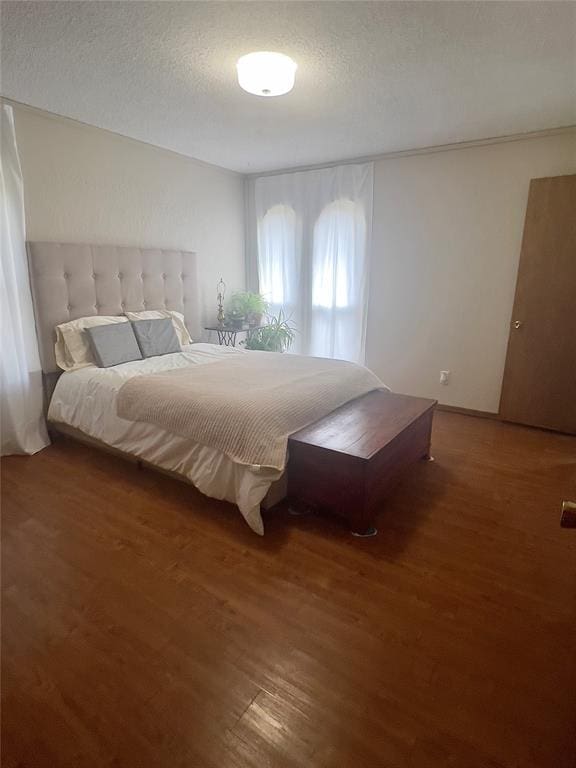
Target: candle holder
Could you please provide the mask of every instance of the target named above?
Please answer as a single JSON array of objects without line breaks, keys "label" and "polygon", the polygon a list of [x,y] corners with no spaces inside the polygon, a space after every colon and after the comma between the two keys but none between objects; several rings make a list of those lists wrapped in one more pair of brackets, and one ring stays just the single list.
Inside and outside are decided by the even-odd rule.
[{"label": "candle holder", "polygon": [[217,285],[217,301],[218,307],[217,320],[219,325],[223,325],[225,320],[224,305],[226,285],[221,277]]}]

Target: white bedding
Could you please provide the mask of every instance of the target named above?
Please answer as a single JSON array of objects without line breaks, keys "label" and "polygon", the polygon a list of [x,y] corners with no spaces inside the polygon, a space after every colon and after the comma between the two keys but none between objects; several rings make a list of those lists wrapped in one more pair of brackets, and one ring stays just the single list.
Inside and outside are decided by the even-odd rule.
[{"label": "white bedding", "polygon": [[198,444],[148,423],[127,421],[118,417],[116,411],[116,401],[119,389],[127,380],[135,376],[201,364],[213,363],[224,356],[251,354],[239,349],[202,343],[184,346],[182,352],[126,363],[110,368],[91,367],[63,373],[58,380],[49,408],[47,420],[71,426],[108,445],[141,458],[164,469],[176,472],[185,477],[202,492],[208,496],[237,504],[248,525],[261,536],[264,531],[259,508],[272,483],[282,475],[281,471],[255,465],[250,467],[239,465],[217,450]]}]

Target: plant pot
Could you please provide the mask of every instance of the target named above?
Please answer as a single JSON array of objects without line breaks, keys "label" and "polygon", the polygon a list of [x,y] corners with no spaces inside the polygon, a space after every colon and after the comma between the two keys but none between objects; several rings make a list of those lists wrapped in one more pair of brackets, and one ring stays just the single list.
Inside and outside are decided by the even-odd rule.
[{"label": "plant pot", "polygon": [[255,328],[261,326],[263,314],[253,312],[248,314],[247,321],[248,319],[248,324],[251,328]]}]

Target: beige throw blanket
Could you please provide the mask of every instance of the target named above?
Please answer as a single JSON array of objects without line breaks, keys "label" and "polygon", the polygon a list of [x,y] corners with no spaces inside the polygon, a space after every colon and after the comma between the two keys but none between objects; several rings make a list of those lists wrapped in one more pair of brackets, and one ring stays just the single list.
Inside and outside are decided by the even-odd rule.
[{"label": "beige throw blanket", "polygon": [[346,361],[263,352],[248,352],[214,362],[166,372],[133,377],[121,387],[118,399],[118,415],[125,419],[152,423],[173,433],[219,450],[238,463],[283,469],[286,462],[287,441],[290,435],[322,418],[340,406],[372,390],[384,388],[382,382],[368,369]]}]

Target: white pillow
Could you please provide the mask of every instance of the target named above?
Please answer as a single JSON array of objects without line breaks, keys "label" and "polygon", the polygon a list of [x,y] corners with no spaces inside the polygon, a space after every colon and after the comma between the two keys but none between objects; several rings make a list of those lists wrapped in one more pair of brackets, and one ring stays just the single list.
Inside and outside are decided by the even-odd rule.
[{"label": "white pillow", "polygon": [[58,366],[66,371],[75,370],[86,367],[96,365],[88,340],[84,332],[84,328],[118,323],[129,322],[125,316],[97,316],[84,317],[56,326],[56,332],[55,355]]},{"label": "white pillow", "polygon": [[171,318],[179,342],[181,346],[191,344],[192,340],[186,327],[183,314],[176,311],[166,310],[148,310],[136,312],[126,312],[125,315],[131,321]]}]

